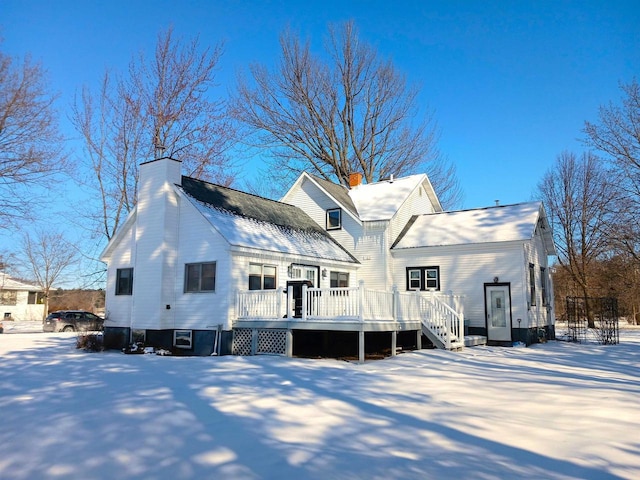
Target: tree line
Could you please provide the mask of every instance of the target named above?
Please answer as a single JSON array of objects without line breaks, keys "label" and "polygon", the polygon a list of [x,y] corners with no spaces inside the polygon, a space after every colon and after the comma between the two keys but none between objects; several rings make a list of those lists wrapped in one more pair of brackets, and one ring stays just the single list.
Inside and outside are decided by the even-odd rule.
[{"label": "tree line", "polygon": [[[618,298],[620,313],[634,323],[640,322],[640,88],[636,79],[620,85],[621,101],[601,106],[595,121],[585,121],[583,142],[587,150],[583,153],[563,152],[559,154],[553,166],[545,173],[538,186],[552,226],[558,254],[558,265],[555,276],[556,292],[556,306],[562,316],[565,296],[592,297],[613,297]],[[587,311],[588,322],[593,325],[593,312]]]}]

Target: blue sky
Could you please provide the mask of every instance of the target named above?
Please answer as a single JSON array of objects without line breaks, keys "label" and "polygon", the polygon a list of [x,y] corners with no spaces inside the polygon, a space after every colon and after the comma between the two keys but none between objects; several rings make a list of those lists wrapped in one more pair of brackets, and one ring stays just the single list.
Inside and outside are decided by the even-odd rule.
[{"label": "blue sky", "polygon": [[[20,56],[29,53],[48,69],[52,86],[60,95],[59,105],[64,121],[75,93],[84,85],[95,86],[107,68],[124,71],[132,56],[140,51],[152,52],[158,32],[173,24],[176,34],[185,37],[199,34],[202,44],[226,43],[218,78],[223,89],[231,85],[237,70],[255,61],[275,66],[279,52],[278,36],[289,25],[320,48],[328,23],[354,19],[362,38],[375,46],[382,55],[391,59],[408,80],[421,86],[420,104],[433,110],[441,131],[440,149],[456,164],[464,194],[464,209],[531,200],[537,183],[562,150],[583,151],[581,130],[585,120],[597,120],[598,106],[620,99],[619,82],[627,83],[640,75],[640,4],[636,1],[404,1],[201,1],[69,1],[3,0],[0,4],[0,33],[4,39],[1,49],[7,54]],[[249,164],[245,173],[249,176],[256,170]]]}]

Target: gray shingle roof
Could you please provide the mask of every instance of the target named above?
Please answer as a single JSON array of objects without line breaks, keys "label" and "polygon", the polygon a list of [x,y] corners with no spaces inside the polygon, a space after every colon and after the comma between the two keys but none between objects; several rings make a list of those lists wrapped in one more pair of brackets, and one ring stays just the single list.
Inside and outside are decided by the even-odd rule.
[{"label": "gray shingle roof", "polygon": [[337,184],[314,175],[309,174],[321,187],[343,206],[356,216],[358,215],[356,207],[349,195],[349,191],[344,185]]},{"label": "gray shingle roof", "polygon": [[324,230],[305,213],[297,207],[258,196],[189,177],[182,176],[182,188],[189,195],[199,201],[246,218],[250,218],[280,226],[292,228],[303,231],[318,231],[325,234]]},{"label": "gray shingle roof", "polygon": [[183,176],[181,188],[190,197],[196,201],[195,206],[232,245],[241,246],[328,259],[359,263],[355,258],[329,235],[301,209],[294,206],[207,182]]}]

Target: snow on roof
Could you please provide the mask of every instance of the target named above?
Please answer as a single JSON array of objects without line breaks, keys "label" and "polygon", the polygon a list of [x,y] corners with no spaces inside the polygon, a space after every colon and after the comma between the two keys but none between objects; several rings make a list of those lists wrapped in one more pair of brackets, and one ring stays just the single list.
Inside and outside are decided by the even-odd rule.
[{"label": "snow on roof", "polygon": [[200,212],[221,235],[233,246],[253,248],[268,251],[298,255],[337,261],[343,261],[353,263],[357,262],[352,256],[335,242],[332,238],[320,231],[304,230],[292,228],[240,215],[234,212],[207,204],[187,195],[187,197]]},{"label": "snow on roof", "polygon": [[486,243],[526,240],[533,238],[541,207],[541,202],[530,202],[518,204],[459,211],[437,213],[417,216],[414,222],[394,245],[394,249]]},{"label": "snow on roof", "polygon": [[418,174],[400,178],[361,185],[349,190],[349,194],[357,210],[359,217],[362,221],[390,220],[415,188],[425,180],[426,176],[423,174]]},{"label": "snow on roof", "polygon": [[32,291],[41,291],[42,288],[34,284],[23,282],[12,278],[8,275],[4,273],[0,273],[0,290],[9,290]]}]

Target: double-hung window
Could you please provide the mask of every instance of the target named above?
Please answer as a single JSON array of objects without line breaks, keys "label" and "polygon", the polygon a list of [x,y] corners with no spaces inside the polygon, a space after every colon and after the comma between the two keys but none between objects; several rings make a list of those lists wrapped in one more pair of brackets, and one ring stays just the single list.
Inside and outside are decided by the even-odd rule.
[{"label": "double-hung window", "polygon": [[529,264],[529,275],[530,297],[530,306],[535,306],[536,304],[536,296],[535,273],[535,268],[534,264]]},{"label": "double-hung window", "polygon": [[440,290],[440,272],[438,266],[431,266],[427,267],[407,267],[407,290]]},{"label": "double-hung window", "polygon": [[540,271],[540,280],[541,288],[542,304],[543,306],[547,306],[549,302],[548,303],[547,292],[547,273],[545,268],[541,266]]},{"label": "double-hung window", "polygon": [[261,290],[276,289],[276,275],[277,267],[272,265],[250,264],[249,269],[249,290]]},{"label": "double-hung window", "polygon": [[205,262],[203,263],[194,263],[185,265],[185,276],[184,289],[185,293],[210,292],[215,292],[216,268],[216,262]]},{"label": "double-hung window", "polygon": [[116,288],[115,295],[132,295],[133,279],[133,268],[125,268],[121,269],[117,269],[116,276]]}]

